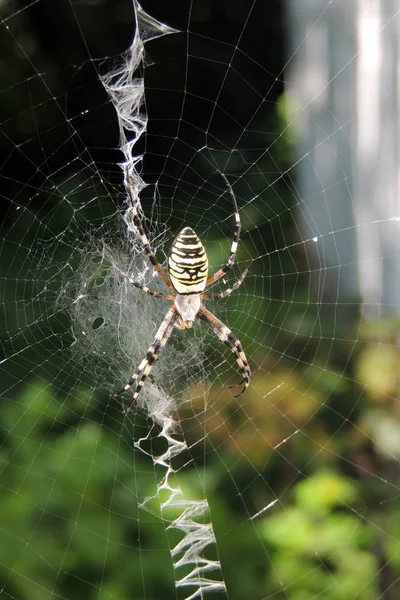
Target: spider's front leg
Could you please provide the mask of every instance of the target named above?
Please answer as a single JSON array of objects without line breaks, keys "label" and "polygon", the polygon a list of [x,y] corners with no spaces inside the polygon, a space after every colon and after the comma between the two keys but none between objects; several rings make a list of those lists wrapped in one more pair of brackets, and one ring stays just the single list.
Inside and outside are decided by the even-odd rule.
[{"label": "spider's front leg", "polygon": [[235,227],[232,241],[230,254],[227,261],[225,265],[221,268],[213,275],[208,278],[206,284],[207,286],[215,282],[228,272],[233,266],[235,262],[236,254],[240,238],[241,226],[241,222],[238,208],[235,194],[225,175],[221,173],[222,176],[225,181],[232,199],[234,207]]},{"label": "spider's front leg", "polygon": [[153,365],[157,359],[161,351],[167,342],[174,328],[177,316],[177,311],[174,304],[168,312],[156,334],[154,339],[147,352],[146,356],[137,368],[128,382],[121,391],[113,393],[113,397],[119,397],[124,392],[128,390],[137,382],[136,388],[130,403],[127,407],[124,407],[125,414],[130,412],[144,384],[146,379],[150,372]]},{"label": "spider's front leg", "polygon": [[131,183],[131,177],[129,171],[126,174],[126,188],[128,192],[130,201],[134,224],[138,231],[145,251],[152,265],[166,285],[172,292],[173,290],[172,284],[159,263],[154,252],[151,247],[146,229],[139,214],[140,204],[135,189],[132,188]]}]

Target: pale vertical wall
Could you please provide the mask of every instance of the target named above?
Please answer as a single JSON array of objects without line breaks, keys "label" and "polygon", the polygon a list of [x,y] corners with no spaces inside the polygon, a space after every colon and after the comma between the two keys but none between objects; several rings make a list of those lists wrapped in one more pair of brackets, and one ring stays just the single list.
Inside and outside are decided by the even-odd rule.
[{"label": "pale vertical wall", "polygon": [[319,295],[343,301],[352,301],[361,296],[366,315],[376,317],[399,312],[400,303],[400,240],[399,179],[399,134],[400,4],[395,0],[287,0],[288,46],[289,61],[285,76],[288,99],[299,163],[296,180],[299,192],[299,218],[304,239],[318,238],[306,244],[312,270],[323,269],[314,278]]}]

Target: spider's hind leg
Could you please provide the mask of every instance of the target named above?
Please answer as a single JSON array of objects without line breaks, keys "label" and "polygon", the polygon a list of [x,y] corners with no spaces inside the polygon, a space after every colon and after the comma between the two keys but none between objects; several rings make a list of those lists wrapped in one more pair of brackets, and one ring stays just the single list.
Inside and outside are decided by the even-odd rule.
[{"label": "spider's hind leg", "polygon": [[203,306],[201,306],[198,315],[213,331],[217,337],[227,345],[235,356],[238,365],[243,378],[239,383],[229,386],[230,389],[244,384],[243,389],[233,397],[239,397],[246,390],[250,383],[251,373],[248,362],[240,341],[231,331],[227,326]]},{"label": "spider's hind leg", "polygon": [[168,312],[156,334],[154,339],[147,352],[146,356],[139,365],[126,385],[120,391],[113,394],[114,399],[118,397],[124,392],[128,390],[136,383],[136,387],[132,399],[129,405],[124,407],[124,413],[128,414],[131,410],[144,384],[146,379],[150,372],[161,351],[167,342],[174,328],[177,314],[174,304]]}]

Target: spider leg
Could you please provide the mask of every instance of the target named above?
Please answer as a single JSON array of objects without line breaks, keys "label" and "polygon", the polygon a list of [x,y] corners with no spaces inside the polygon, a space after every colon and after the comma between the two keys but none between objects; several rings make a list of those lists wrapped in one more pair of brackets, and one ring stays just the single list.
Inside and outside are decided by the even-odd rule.
[{"label": "spider leg", "polygon": [[231,269],[234,263],[239,240],[240,238],[241,224],[236,198],[232,188],[224,174],[221,174],[225,181],[227,185],[230,194],[233,200],[235,212],[234,213],[236,223],[233,235],[230,254],[227,263],[213,275],[208,278],[206,284],[207,286],[213,283],[219,279]]},{"label": "spider leg", "polygon": [[223,298],[229,295],[239,287],[243,281],[248,271],[249,270],[245,269],[240,276],[233,285],[229,288],[220,293],[207,293],[201,294],[201,299],[211,299],[218,300]]},{"label": "spider leg", "polygon": [[129,179],[129,175],[128,174],[126,186],[129,194],[134,223],[139,233],[146,253],[151,263],[169,289],[173,290],[172,285],[160,264],[159,264],[155,255],[150,245],[147,232],[139,215],[139,203],[132,190]]},{"label": "spider leg", "polygon": [[126,385],[120,391],[113,394],[113,397],[118,397],[122,393],[128,390],[132,385],[137,384],[130,404],[124,408],[125,415],[130,412],[143,386],[146,379],[150,372],[152,367],[169,338],[174,328],[177,315],[176,307],[173,305],[168,312],[156,334],[154,339],[151,345],[148,349],[146,356],[139,365]]},{"label": "spider leg", "polygon": [[238,365],[243,378],[239,383],[228,387],[230,388],[240,386],[243,382],[244,386],[240,393],[235,395],[234,397],[239,397],[246,389],[249,385],[251,376],[251,372],[244,352],[240,340],[229,330],[230,329],[212,313],[203,306],[201,306],[197,316],[204,321],[213,331],[217,337],[227,345],[235,356]]},{"label": "spider leg", "polygon": [[157,298],[167,300],[174,300],[175,296],[173,295],[155,291],[150,290],[147,286],[145,286],[134,280],[127,274],[122,271],[122,270],[115,266],[119,273],[129,281],[132,285],[150,295]]}]

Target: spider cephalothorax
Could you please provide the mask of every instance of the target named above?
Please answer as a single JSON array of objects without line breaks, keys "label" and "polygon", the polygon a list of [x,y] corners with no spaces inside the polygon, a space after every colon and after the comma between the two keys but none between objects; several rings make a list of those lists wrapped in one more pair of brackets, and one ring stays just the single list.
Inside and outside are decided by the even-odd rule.
[{"label": "spider cephalothorax", "polygon": [[156,334],[152,344],[149,348],[145,357],[122,390],[114,394],[115,398],[136,383],[136,388],[131,402],[124,412],[130,411],[144,384],[145,380],[172,332],[174,328],[182,329],[191,328],[196,315],[210,327],[219,339],[229,346],[236,359],[243,378],[241,382],[231,387],[243,384],[243,389],[238,396],[249,386],[251,372],[239,339],[218,318],[205,308],[202,299],[222,299],[240,286],[247,272],[246,269],[231,287],[220,293],[204,293],[205,288],[222,277],[233,265],[240,235],[240,218],[234,192],[224,176],[234,204],[235,227],[230,255],[226,264],[213,275],[208,278],[208,259],[206,251],[198,236],[190,227],[185,227],[179,234],[173,244],[168,257],[168,278],[151,248],[146,231],[139,216],[138,201],[128,184],[128,189],[134,223],[139,232],[146,253],[153,266],[173,294],[152,291],[121,272],[134,286],[155,297],[172,301],[173,303]]}]

